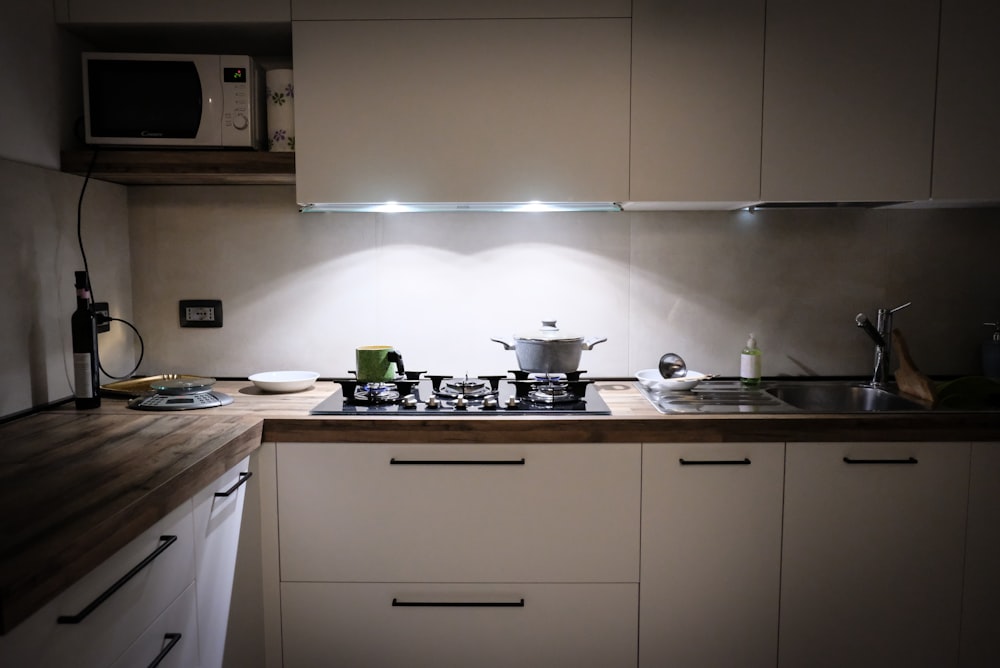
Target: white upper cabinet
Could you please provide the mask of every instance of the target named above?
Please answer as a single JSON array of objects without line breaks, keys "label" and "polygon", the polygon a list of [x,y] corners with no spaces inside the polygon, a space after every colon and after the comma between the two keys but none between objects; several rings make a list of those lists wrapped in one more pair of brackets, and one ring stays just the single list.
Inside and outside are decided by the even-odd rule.
[{"label": "white upper cabinet", "polygon": [[680,0],[669,2],[657,0],[634,0],[631,131],[630,201],[750,201],[759,199],[762,78],[764,55],[764,0]]},{"label": "white upper cabinet", "polygon": [[202,0],[174,0],[167,2],[159,0],[54,0],[56,21],[62,23],[170,23],[174,24],[201,23],[288,22],[291,18],[289,0],[213,0],[209,3]]},{"label": "white upper cabinet", "polygon": [[942,0],[942,6],[932,196],[936,199],[967,199],[1000,200],[1000,85],[1000,49],[997,45],[995,31],[1000,19],[1000,3],[983,0]]},{"label": "white upper cabinet", "polygon": [[761,199],[771,201],[880,201],[926,199],[930,194],[939,0],[818,0],[810,3],[797,0],[768,0],[764,77]]},{"label": "white upper cabinet", "polygon": [[551,19],[396,21],[293,21],[293,36],[296,94],[296,174],[298,202],[443,202],[622,201],[628,193],[630,19],[602,19]]},{"label": "white upper cabinet", "polygon": [[473,2],[463,0],[291,0],[293,20],[440,19],[535,18],[627,17],[631,15],[631,1],[627,0],[480,0]]}]

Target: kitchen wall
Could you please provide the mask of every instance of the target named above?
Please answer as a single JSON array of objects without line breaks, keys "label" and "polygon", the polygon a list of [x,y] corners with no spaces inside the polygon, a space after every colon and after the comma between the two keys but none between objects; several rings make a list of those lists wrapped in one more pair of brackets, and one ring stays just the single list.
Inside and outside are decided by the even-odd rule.
[{"label": "kitchen wall", "polygon": [[[583,354],[582,366],[593,376],[625,376],[654,363],[666,351],[679,352],[693,369],[735,375],[739,353],[750,331],[758,335],[767,375],[862,375],[871,372],[872,343],[854,323],[855,314],[913,301],[895,317],[921,370],[933,374],[978,374],[979,345],[989,332],[981,323],[1000,316],[1000,264],[995,261],[1000,235],[996,210],[791,210],[755,212],[678,212],[502,214],[299,214],[292,186],[136,187],[129,191],[129,216],[136,320],[147,342],[145,372],[182,372],[241,377],[262,370],[311,369],[325,376],[343,375],[353,367],[353,347],[366,344],[393,344],[403,351],[408,367],[452,374],[499,372],[516,367],[514,355],[489,339],[536,328],[543,317],[557,318],[562,329],[585,335],[607,335],[608,341]],[[180,329],[177,322],[178,299],[223,299],[225,325],[220,329]]]},{"label": "kitchen wall", "polygon": [[[72,114],[65,110],[80,108],[65,101],[79,98],[78,50],[74,39],[54,27],[52,3],[21,0],[3,3],[0,15],[0,83],[5,93],[0,103],[4,133],[0,148],[0,281],[5,292],[4,311],[0,319],[0,418],[71,396],[73,384],[70,316],[75,307],[74,271],[83,269],[77,238],[77,205],[85,179],[58,171],[60,144],[73,133]],[[128,237],[126,188],[112,184],[92,181],[88,184],[82,208],[83,233],[96,299],[109,302],[113,317],[131,318],[131,268]],[[130,331],[116,323],[99,338],[102,365],[111,373],[119,376],[133,369],[136,347]]]}]

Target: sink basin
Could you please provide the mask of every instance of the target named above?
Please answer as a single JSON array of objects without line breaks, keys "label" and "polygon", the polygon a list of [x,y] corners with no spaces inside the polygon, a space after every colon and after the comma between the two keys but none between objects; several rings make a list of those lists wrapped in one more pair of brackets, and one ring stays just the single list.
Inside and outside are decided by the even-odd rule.
[{"label": "sink basin", "polygon": [[913,411],[926,410],[923,405],[887,391],[867,385],[827,384],[800,384],[774,387],[766,390],[767,393],[793,407],[812,412],[862,412],[885,411]]}]

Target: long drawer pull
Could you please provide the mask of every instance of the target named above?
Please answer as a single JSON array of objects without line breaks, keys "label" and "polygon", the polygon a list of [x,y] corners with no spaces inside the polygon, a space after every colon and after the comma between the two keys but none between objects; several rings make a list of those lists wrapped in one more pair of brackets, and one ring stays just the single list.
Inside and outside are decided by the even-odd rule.
[{"label": "long drawer pull", "polygon": [[489,602],[475,601],[401,601],[393,597],[392,604],[393,607],[517,607],[522,608],[526,606],[523,597],[517,601],[502,602],[504,601]]},{"label": "long drawer pull", "polygon": [[57,624],[77,624],[81,622],[143,569],[147,566],[177,540],[177,535],[163,535],[159,539],[161,543],[156,549],[78,613],[74,615],[62,615],[57,618]]},{"label": "long drawer pull", "polygon": [[857,459],[844,456],[843,461],[848,464],[887,464],[891,465],[898,464],[917,464],[918,460],[912,456],[904,459]]},{"label": "long drawer pull", "polygon": [[453,465],[471,465],[475,466],[482,465],[492,466],[517,465],[525,465],[526,461],[525,458],[513,460],[475,460],[425,459],[413,460],[390,458],[390,465],[442,465],[446,466]]},{"label": "long drawer pull", "polygon": [[680,465],[684,466],[695,465],[750,465],[751,461],[748,457],[741,460],[687,460],[681,457],[679,460]]},{"label": "long drawer pull", "polygon": [[183,635],[179,633],[166,633],[164,636],[164,640],[168,642],[149,665],[148,668],[156,668],[179,641]]},{"label": "long drawer pull", "polygon": [[215,492],[214,497],[227,497],[234,493],[238,488],[247,482],[247,480],[254,474],[251,472],[241,472],[237,481],[234,485],[224,492]]}]

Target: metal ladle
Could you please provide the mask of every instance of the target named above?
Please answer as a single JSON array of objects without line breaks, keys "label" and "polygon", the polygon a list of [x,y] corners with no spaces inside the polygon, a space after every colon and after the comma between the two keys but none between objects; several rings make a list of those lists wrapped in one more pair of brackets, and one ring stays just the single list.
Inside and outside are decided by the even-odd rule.
[{"label": "metal ladle", "polygon": [[680,356],[673,353],[666,353],[659,359],[658,369],[661,375],[664,379],[679,378],[685,376],[687,372],[687,368],[685,362]]}]

